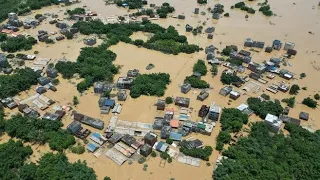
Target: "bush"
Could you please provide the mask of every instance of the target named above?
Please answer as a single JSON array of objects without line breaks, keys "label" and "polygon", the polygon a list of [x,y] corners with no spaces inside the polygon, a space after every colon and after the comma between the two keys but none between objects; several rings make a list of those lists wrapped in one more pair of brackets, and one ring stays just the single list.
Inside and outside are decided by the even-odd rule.
[{"label": "bush", "polygon": [[207,0],[197,0],[197,3],[200,4],[207,4]]},{"label": "bush", "polygon": [[134,41],[134,45],[138,46],[142,46],[144,43],[144,41],[140,39],[138,39]]},{"label": "bush", "polygon": [[146,158],[145,157],[141,157],[138,161],[139,164],[143,164],[146,160]]},{"label": "bush", "polygon": [[300,75],[300,79],[302,79],[306,77],[306,74],[305,73],[301,73]]},{"label": "bush", "polygon": [[203,148],[199,148],[189,149],[184,147],[180,147],[180,152],[181,152],[186,155],[189,156],[202,159],[203,160],[208,161],[210,156],[211,156],[213,149],[211,146],[206,146]]},{"label": "bush", "polygon": [[79,104],[79,101],[77,96],[74,96],[73,99],[73,105],[75,105],[75,106]]},{"label": "bush", "polygon": [[304,99],[303,98],[302,104],[303,104],[311,108],[316,108],[318,104],[316,101],[309,97],[308,97]]},{"label": "bush", "polygon": [[320,100],[320,95],[319,94],[315,94],[314,97],[316,100]]},{"label": "bush", "polygon": [[221,78],[220,76],[220,80],[225,86],[225,84],[229,85],[235,82],[241,81],[239,80],[241,79],[237,76],[233,74],[222,73]]},{"label": "bush", "polygon": [[86,12],[84,8],[76,8],[72,10],[67,10],[67,12],[69,15],[73,15],[77,14],[78,15],[85,14],[85,12]]},{"label": "bush", "polygon": [[168,104],[172,104],[173,102],[173,98],[171,97],[166,97],[165,101],[167,105]]},{"label": "bush", "polygon": [[85,152],[85,148],[86,147],[82,146],[78,145],[80,146],[73,146],[71,149],[72,153],[79,154],[83,154]]},{"label": "bush", "polygon": [[270,100],[270,96],[266,94],[262,94],[261,97],[266,100]]},{"label": "bush", "polygon": [[173,139],[168,138],[167,140],[166,138],[166,143],[171,145],[173,143]]},{"label": "bush", "polygon": [[152,157],[157,157],[157,153],[154,151],[152,151],[151,154]]},{"label": "bush", "polygon": [[197,72],[199,73],[203,76],[207,74],[207,68],[204,61],[202,60],[198,60],[196,64],[194,64],[193,68],[193,72]]},{"label": "bush", "polygon": [[130,96],[133,98],[137,98],[141,96],[142,95],[154,96],[158,96],[159,97],[164,95],[166,87],[170,82],[170,75],[165,73],[153,73],[151,74],[144,74],[139,76],[135,79],[134,80],[130,89]]},{"label": "bush", "polygon": [[191,84],[191,87],[196,88],[202,89],[207,88],[211,87],[210,86],[207,82],[196,77],[192,76],[188,76],[187,78],[186,76],[185,83],[187,83],[187,82]]},{"label": "bush", "polygon": [[105,179],[103,180],[111,180],[111,178],[107,176],[103,178]]},{"label": "bush", "polygon": [[213,76],[216,76],[218,73],[218,66],[215,64],[213,64],[211,69],[210,70]]},{"label": "bush", "polygon": [[258,98],[251,97],[247,99],[247,103],[248,103],[250,109],[257,115],[261,118],[264,119],[268,113],[278,116],[283,112],[283,108],[278,100],[272,101],[262,101]]},{"label": "bush", "polygon": [[52,84],[56,86],[57,85],[60,83],[59,79],[53,79],[51,82]]},{"label": "bush", "polygon": [[286,103],[287,105],[288,106],[292,108],[294,107],[295,103],[295,97],[290,97],[292,98],[288,98],[282,99],[282,102]]},{"label": "bush", "polygon": [[38,19],[42,17],[44,15],[40,14],[36,14],[35,17],[35,19]]},{"label": "bush", "polygon": [[161,158],[165,160],[166,160],[170,157],[168,153],[166,152],[161,152],[160,155]]},{"label": "bush", "polygon": [[45,42],[47,44],[54,44],[55,43],[54,40],[50,39],[46,39]]},{"label": "bush", "polygon": [[303,87],[300,89],[304,90],[307,90],[307,87]]},{"label": "bush", "polygon": [[229,17],[231,15],[229,13],[225,13],[224,16],[225,17]]},{"label": "bush", "polygon": [[292,85],[289,91],[290,96],[291,95],[295,95],[298,94],[298,93],[300,89],[299,85],[295,84],[293,85]]}]

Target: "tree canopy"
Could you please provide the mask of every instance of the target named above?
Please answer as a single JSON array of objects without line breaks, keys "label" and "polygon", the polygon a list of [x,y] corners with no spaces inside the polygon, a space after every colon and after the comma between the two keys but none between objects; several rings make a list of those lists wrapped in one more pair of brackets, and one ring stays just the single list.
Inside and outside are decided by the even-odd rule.
[{"label": "tree canopy", "polygon": [[193,68],[193,72],[197,72],[201,74],[203,76],[207,74],[207,68],[204,61],[203,60],[199,60],[194,64]]},{"label": "tree canopy", "polygon": [[268,113],[272,114],[273,115],[278,116],[283,112],[283,108],[281,105],[279,100],[271,101],[262,101],[262,100],[258,98],[251,97],[247,99],[247,100],[249,107],[252,111],[261,118],[264,119]]},{"label": "tree canopy", "polygon": [[208,161],[210,156],[211,156],[213,149],[211,146],[206,146],[203,148],[197,148],[189,149],[183,146],[181,147],[180,148],[180,152],[181,152],[186,155],[193,157],[202,159],[203,160]]},{"label": "tree canopy", "polygon": [[210,86],[205,80],[202,80],[194,76],[188,76],[187,78],[186,76],[185,83],[190,83],[191,85],[191,87],[196,88],[202,89],[207,88],[211,87]]},{"label": "tree canopy", "polygon": [[240,80],[240,79],[237,75],[226,73],[223,72],[220,78],[220,81],[224,84],[230,85],[231,84],[235,82],[241,81]]},{"label": "tree canopy", "polygon": [[61,128],[63,124],[59,121],[53,121],[40,119],[36,119],[22,116],[23,115],[20,114],[13,116],[8,120],[7,120],[5,124],[5,129],[9,136],[18,138],[27,142],[43,144],[48,142],[51,149],[53,150],[62,151],[75,143],[74,137],[65,130]]},{"label": "tree canopy", "polygon": [[318,105],[317,101],[316,101],[309,97],[305,98],[304,98],[302,102],[302,104],[303,104],[311,108],[316,108]]},{"label": "tree canopy", "polygon": [[33,45],[35,45],[37,42],[38,41],[34,38],[33,37],[17,36],[18,37],[14,37],[6,38],[6,41],[2,42],[1,45],[1,50],[4,51],[11,52],[9,53],[16,52],[22,50],[31,50]]},{"label": "tree canopy", "polygon": [[78,8],[80,7],[76,8],[72,10],[67,10],[67,12],[69,15],[73,15],[77,14],[78,15],[85,14],[86,12],[84,8]]},{"label": "tree canopy", "polygon": [[265,125],[261,122],[253,125],[249,136],[241,138],[236,145],[229,147],[228,150],[224,151],[223,155],[228,157],[228,159],[223,160],[214,172],[213,178],[222,180],[227,179],[247,180],[260,179],[267,179],[271,180],[282,179],[320,179],[320,174],[318,172],[320,161],[318,154],[320,150],[320,137],[319,130],[313,133],[293,124],[286,124],[285,129],[289,131],[289,135],[285,136],[282,134],[271,135]]},{"label": "tree canopy", "polygon": [[130,96],[134,98],[138,98],[142,95],[155,96],[163,96],[165,93],[166,87],[170,82],[170,75],[165,73],[153,73],[151,74],[143,74],[139,76],[135,79],[134,80],[130,89]]},{"label": "tree canopy", "polygon": [[4,98],[17,95],[19,93],[28,89],[33,85],[35,85],[38,83],[37,78],[41,75],[35,72],[31,69],[29,68],[25,68],[27,69],[21,69],[17,70],[14,74],[10,75],[0,75],[0,98]]}]

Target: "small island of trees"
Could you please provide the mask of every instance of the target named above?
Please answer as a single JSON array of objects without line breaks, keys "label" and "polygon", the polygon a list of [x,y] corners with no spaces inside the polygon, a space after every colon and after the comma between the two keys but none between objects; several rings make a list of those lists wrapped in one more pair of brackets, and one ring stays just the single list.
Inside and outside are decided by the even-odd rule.
[{"label": "small island of trees", "polygon": [[137,98],[141,96],[142,95],[153,96],[157,96],[159,97],[164,95],[165,93],[166,87],[170,82],[170,75],[165,73],[154,73],[150,74],[143,74],[139,76],[135,79],[134,80],[130,89],[130,96],[133,98]]},{"label": "small island of trees", "polygon": [[14,37],[10,37],[2,36],[1,40],[2,40],[1,46],[1,50],[4,51],[6,51],[10,53],[15,52],[22,50],[31,50],[33,45],[34,45],[38,42],[37,41],[35,38],[31,37],[20,36]]}]

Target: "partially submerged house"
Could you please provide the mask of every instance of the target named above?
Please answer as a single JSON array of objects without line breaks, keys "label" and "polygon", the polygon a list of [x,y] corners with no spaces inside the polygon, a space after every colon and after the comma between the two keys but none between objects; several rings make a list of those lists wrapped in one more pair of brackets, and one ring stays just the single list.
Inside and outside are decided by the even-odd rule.
[{"label": "partially submerged house", "polygon": [[252,57],[250,56],[251,54],[250,52],[243,50],[242,49],[239,53],[236,51],[234,51],[230,53],[230,57],[235,59],[240,60],[245,63],[247,63],[251,62]]},{"label": "partially submerged house", "polygon": [[92,45],[96,44],[96,38],[92,37],[89,38],[85,39],[84,40],[84,44],[91,46],[94,46]]},{"label": "partially submerged house", "polygon": [[266,68],[265,64],[261,63],[263,64],[259,64],[254,62],[250,62],[248,66],[248,69],[252,71],[253,72],[260,74],[264,73],[266,69]]},{"label": "partially submerged house", "polygon": [[210,106],[209,112],[208,119],[215,121],[217,121],[219,118],[219,116],[221,112],[221,107],[217,106],[213,101]]},{"label": "partially submerged house", "polygon": [[244,114],[247,114],[249,117],[252,113],[253,115],[253,111],[249,108],[249,106],[245,104],[241,104],[236,108],[239,110]]},{"label": "partially submerged house", "polygon": [[207,91],[204,90],[203,89],[197,97],[197,100],[203,101],[208,98],[209,94]]},{"label": "partially submerged house", "polygon": [[85,139],[84,138],[88,137],[91,132],[90,130],[86,129],[85,129],[82,127],[80,122],[76,121],[72,121],[67,127],[67,130],[77,137],[81,139]]},{"label": "partially submerged house", "polygon": [[272,48],[276,50],[280,50],[282,47],[282,42],[279,40],[274,40],[272,46]]},{"label": "partially submerged house", "polygon": [[167,150],[169,146],[170,145],[164,142],[160,141],[161,142],[156,142],[154,146],[155,149],[160,152],[164,152],[167,151]]},{"label": "partially submerged house", "polygon": [[265,118],[264,122],[268,127],[270,130],[271,131],[275,133],[279,133],[282,123],[281,119],[280,119],[276,116],[271,114],[267,114],[267,116]]},{"label": "partially submerged house", "polygon": [[286,51],[290,49],[294,49],[295,45],[294,43],[290,42],[286,42],[283,49]]},{"label": "partially submerged house", "polygon": [[60,121],[61,119],[59,115],[58,114],[54,114],[47,112],[42,116],[42,119],[54,121]]},{"label": "partially submerged house", "polygon": [[119,91],[117,95],[118,101],[125,101],[127,98],[127,94],[126,90],[123,89],[119,90]]},{"label": "partially submerged house", "polygon": [[229,98],[234,99],[232,100],[236,100],[240,97],[240,93],[236,91],[235,92],[234,90],[230,92]]},{"label": "partially submerged house", "polygon": [[206,106],[207,105],[202,105],[198,113],[198,116],[204,118],[202,117],[206,117],[209,112],[210,107]]},{"label": "partially submerged house", "polygon": [[170,135],[170,131],[171,133],[172,129],[170,126],[163,126],[161,130],[160,135],[161,139],[167,139]]},{"label": "partially submerged house", "polygon": [[56,69],[52,68],[48,68],[46,71],[48,77],[52,78],[56,78],[58,75],[58,71]]},{"label": "partially submerged house", "polygon": [[144,136],[144,141],[145,143],[151,145],[149,146],[153,146],[157,141],[157,135],[153,133],[150,132],[148,133]]},{"label": "partially submerged house", "polygon": [[132,69],[134,70],[129,70],[127,73],[127,77],[136,77],[140,74],[138,69]]},{"label": "partially submerged house", "polygon": [[145,157],[149,156],[151,154],[152,150],[152,146],[149,145],[149,144],[145,144],[141,146],[140,150],[140,154],[144,156]]},{"label": "partially submerged house", "polygon": [[158,99],[157,104],[156,102],[157,110],[164,110],[165,108],[165,100]]},{"label": "partially submerged house", "polygon": [[182,139],[182,134],[175,132],[170,132],[170,133],[169,139],[171,139],[175,141],[181,141]]},{"label": "partially submerged house", "polygon": [[175,105],[182,107],[184,107],[188,108],[190,103],[190,99],[188,98],[180,97],[176,97],[175,101]]},{"label": "partially submerged house", "polygon": [[117,87],[120,89],[130,89],[131,85],[132,85],[133,79],[128,77],[119,77],[117,83]]},{"label": "partially submerged house", "polygon": [[299,115],[299,119],[300,119],[308,121],[309,117],[309,113],[304,112],[300,112]]},{"label": "partially submerged house", "polygon": [[280,70],[279,75],[279,76],[285,79],[288,79],[289,80],[293,78],[294,76],[294,74],[287,70],[284,69]]},{"label": "partially submerged house", "polygon": [[41,86],[44,86],[50,83],[51,81],[51,79],[47,77],[40,77],[39,76],[38,81]]},{"label": "partially submerged house", "polygon": [[286,115],[280,115],[279,118],[282,122],[294,124],[300,126],[301,122],[299,119],[293,118]]},{"label": "partially submerged house", "polygon": [[186,83],[182,85],[181,88],[181,92],[185,94],[187,94],[191,89],[191,84],[187,83]]},{"label": "partially submerged house", "polygon": [[229,95],[230,93],[233,89],[233,87],[231,86],[226,86],[222,88],[221,88],[219,92],[220,95],[225,96]]},{"label": "partially submerged house", "polygon": [[186,32],[191,32],[193,29],[194,28],[190,25],[188,24],[185,26]]}]

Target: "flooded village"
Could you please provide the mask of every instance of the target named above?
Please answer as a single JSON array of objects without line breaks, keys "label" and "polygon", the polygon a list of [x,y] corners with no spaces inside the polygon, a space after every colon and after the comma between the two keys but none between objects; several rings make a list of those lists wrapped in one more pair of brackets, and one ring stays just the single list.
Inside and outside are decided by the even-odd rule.
[{"label": "flooded village", "polygon": [[[233,146],[250,132],[250,127],[256,122],[263,122],[272,134],[288,134],[284,124],[291,123],[313,132],[320,128],[319,115],[320,83],[320,48],[318,44],[320,37],[320,8],[318,0],[302,1],[277,0],[262,1],[244,1],[245,5],[236,0],[225,1],[215,0],[202,1],[198,0],[145,0],[141,8],[129,8],[130,3],[98,0],[82,0],[64,4],[47,6],[19,16],[14,12],[10,12],[0,28],[0,58],[1,76],[14,76],[17,70],[30,68],[40,76],[28,88],[18,91],[11,96],[1,97],[6,120],[20,112],[24,117],[63,122],[62,128],[75,138],[74,146],[84,147],[85,151],[81,153],[74,153],[71,146],[61,150],[54,150],[47,143],[37,144],[27,141],[23,143],[31,146],[33,153],[26,161],[37,163],[42,155],[49,152],[64,152],[70,162],[85,161],[88,167],[92,168],[99,179],[103,179],[107,176],[115,180],[174,179],[178,180],[195,179],[209,180],[213,178],[214,170],[228,157],[223,155],[223,150]],[[29,48],[22,48],[10,52],[9,39],[9,38],[32,37],[37,41]],[[234,118],[226,109],[230,109],[243,118],[243,122],[225,123],[225,119]],[[11,136],[5,132],[0,138],[0,144],[7,143]],[[222,143],[218,141],[222,132],[227,132],[230,139]],[[1,96],[6,95],[7,89],[1,87]],[[166,44],[170,39],[179,39],[171,44]],[[266,11],[258,9],[266,6],[271,9]],[[160,10],[169,9],[167,15]],[[174,31],[172,36],[167,34],[169,30]],[[148,23],[155,25],[148,30]],[[0,80],[0,85],[5,86],[4,81]],[[260,108],[265,108],[267,112],[261,112]],[[183,47],[176,48],[176,42]],[[123,27],[112,24],[129,25]],[[136,27],[129,24],[140,24]],[[89,48],[97,48],[92,52]],[[175,9],[170,12],[170,6]],[[115,38],[117,43],[111,43]]]}]

